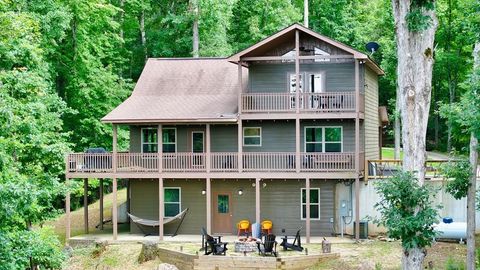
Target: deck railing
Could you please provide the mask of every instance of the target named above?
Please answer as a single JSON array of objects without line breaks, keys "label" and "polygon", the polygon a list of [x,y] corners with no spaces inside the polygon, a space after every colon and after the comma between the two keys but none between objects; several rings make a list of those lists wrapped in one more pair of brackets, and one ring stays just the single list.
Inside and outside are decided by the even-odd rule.
[{"label": "deck railing", "polygon": [[[300,111],[305,112],[354,112],[356,107],[356,101],[355,92],[351,91],[347,92],[335,92],[313,93],[299,93],[300,103]],[[244,93],[241,97],[243,113],[257,113],[280,112],[296,112],[296,93]],[[361,111],[363,111],[363,95],[361,95],[360,102]]]},{"label": "deck railing", "polygon": [[295,171],[295,153],[275,152],[248,152],[243,154],[243,170],[249,172],[284,172]]},{"label": "deck railing", "polygon": [[355,170],[355,152],[344,152],[342,153],[301,153],[301,170],[304,171],[350,171]]},{"label": "deck railing", "polygon": [[[244,152],[242,155],[242,161],[243,167],[239,171],[238,164],[238,158],[239,156],[237,152],[212,152],[208,157],[206,153],[176,152],[178,153],[163,153],[162,160],[162,172],[207,172],[207,158],[210,158],[210,172],[217,172],[296,172],[296,156],[294,152]],[[304,172],[317,171],[317,172],[338,171],[351,171],[355,169],[355,153],[300,153],[300,170]],[[76,153],[67,155],[67,171],[70,173],[113,173],[113,157],[112,153]],[[142,173],[157,172],[159,163],[158,157],[158,153],[117,153],[117,163],[116,172],[123,173]]]},{"label": "deck railing", "polygon": [[228,152],[215,152],[211,153],[211,171],[216,172],[233,172],[238,171],[238,153]]}]

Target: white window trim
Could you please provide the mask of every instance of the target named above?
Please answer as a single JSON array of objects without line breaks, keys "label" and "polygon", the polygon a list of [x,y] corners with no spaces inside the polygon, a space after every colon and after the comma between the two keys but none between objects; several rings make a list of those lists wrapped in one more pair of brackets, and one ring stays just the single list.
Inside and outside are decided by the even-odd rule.
[{"label": "white window trim", "polygon": [[[166,144],[174,144],[175,146],[175,153],[177,153],[177,143],[178,139],[177,132],[177,128],[173,127],[169,127],[165,128],[162,128],[162,135],[161,139],[162,143],[162,153],[163,151],[163,145]],[[173,143],[164,143],[163,140],[163,131],[166,130],[171,130],[173,129],[175,133],[175,142]],[[157,138],[159,138],[158,135]]]},{"label": "white window trim", "polygon": [[[242,145],[245,147],[261,147],[262,145],[262,127],[243,127],[242,137]],[[250,128],[250,129],[253,128],[259,129],[260,133],[260,135],[256,136],[245,136],[245,130]],[[260,143],[257,145],[255,145],[245,144],[245,138],[258,138],[260,139]]]},{"label": "white window trim", "polygon": [[181,189],[180,187],[164,187],[164,192],[165,194],[165,189],[178,189],[179,191],[179,201],[178,203],[174,202],[164,202],[164,217],[169,218],[175,216],[166,216],[165,213],[165,205],[168,204],[179,204],[179,213],[183,212],[182,211],[181,202],[182,202]]},{"label": "white window trim", "polygon": [[[149,127],[144,127],[146,128],[141,128],[141,153],[144,153],[144,145],[154,145],[158,144],[158,130],[157,128]],[[157,142],[151,143],[145,143],[144,140],[144,130],[155,130],[157,133]],[[158,152],[158,149],[157,150]]]},{"label": "white window trim", "polygon": [[[320,188],[310,188],[310,190],[318,190],[318,203],[310,203],[310,205],[318,205],[318,218],[310,218],[310,220],[320,220],[321,216],[320,215],[321,212],[320,207]],[[303,218],[303,205],[306,205],[306,201],[304,204],[302,200],[303,191],[304,189],[306,192],[306,188],[301,188],[300,196],[301,210],[301,214],[300,216],[301,220],[306,220],[306,218]]]},{"label": "white window trim", "polygon": [[[341,126],[305,126],[304,129],[304,152],[306,152],[306,144],[307,146],[306,136],[307,132],[306,131],[307,128],[321,128],[322,130],[322,142],[321,140],[322,146],[322,152],[316,152],[319,153],[331,153],[329,152],[325,152],[325,142],[326,144],[325,137],[325,128],[340,128],[341,134],[341,139],[340,143],[341,145],[341,149],[340,153],[343,153],[343,139],[344,141],[343,132],[343,127]],[[331,143],[339,143],[337,142],[328,142]]]}]

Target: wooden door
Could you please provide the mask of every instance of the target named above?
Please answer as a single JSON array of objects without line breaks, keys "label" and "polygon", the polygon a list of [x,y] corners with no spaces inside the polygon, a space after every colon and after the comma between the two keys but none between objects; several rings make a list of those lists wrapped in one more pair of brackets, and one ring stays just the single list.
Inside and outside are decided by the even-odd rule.
[{"label": "wooden door", "polygon": [[204,159],[204,155],[203,154],[205,151],[204,131],[192,131],[191,134],[191,151],[193,154],[192,162],[194,167],[203,166],[205,165]]},{"label": "wooden door", "polygon": [[232,234],[232,218],[233,214],[232,207],[232,194],[228,192],[215,192],[213,197],[212,214],[213,212],[212,228],[214,233]]}]

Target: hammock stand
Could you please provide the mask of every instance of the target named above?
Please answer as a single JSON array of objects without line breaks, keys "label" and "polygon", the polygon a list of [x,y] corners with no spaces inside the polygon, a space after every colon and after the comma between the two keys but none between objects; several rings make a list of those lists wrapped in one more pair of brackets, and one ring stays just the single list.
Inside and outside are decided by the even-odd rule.
[{"label": "hammock stand", "polygon": [[[142,227],[143,226],[151,227],[158,227],[159,225],[159,221],[157,220],[143,219],[129,213],[127,213],[131,220],[135,223],[142,226],[137,226],[139,227],[139,228],[145,235],[146,236],[150,235],[143,230]],[[175,216],[173,217],[164,218],[163,225],[165,225],[174,221],[179,220],[180,220],[180,222],[175,231],[172,237],[176,236],[180,227],[181,226],[186,215],[188,211],[188,207],[181,212]]]}]

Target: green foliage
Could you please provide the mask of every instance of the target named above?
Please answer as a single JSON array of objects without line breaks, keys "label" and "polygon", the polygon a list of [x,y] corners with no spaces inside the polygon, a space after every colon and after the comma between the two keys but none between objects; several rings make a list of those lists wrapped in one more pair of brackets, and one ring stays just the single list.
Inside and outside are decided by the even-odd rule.
[{"label": "green foliage", "polygon": [[412,173],[403,171],[398,173],[387,181],[383,181],[377,182],[376,190],[382,197],[380,202],[376,203],[375,208],[380,212],[381,217],[374,221],[376,224],[384,226],[388,229],[388,237],[402,240],[402,247],[406,250],[414,248],[423,248],[430,246],[436,234],[432,225],[438,221],[438,212],[439,206],[435,206],[432,198],[436,192],[427,186],[420,186],[417,180]]},{"label": "green foliage", "polygon": [[442,173],[447,180],[446,185],[446,191],[450,194],[456,199],[460,199],[467,196],[468,188],[471,175],[471,166],[468,160],[461,160],[457,161],[451,161],[445,164],[440,168]]},{"label": "green foliage", "polygon": [[410,7],[410,12],[408,13],[406,18],[409,30],[413,32],[419,32],[426,29],[430,27],[432,23],[432,18],[426,12],[435,9],[435,0],[412,0]]},{"label": "green foliage", "polygon": [[26,269],[32,265],[36,265],[43,269],[60,269],[66,258],[65,253],[60,249],[61,245],[57,237],[54,233],[52,228],[47,227],[32,231],[18,231],[7,233],[0,231],[0,240],[2,244],[0,247],[0,270]]}]

